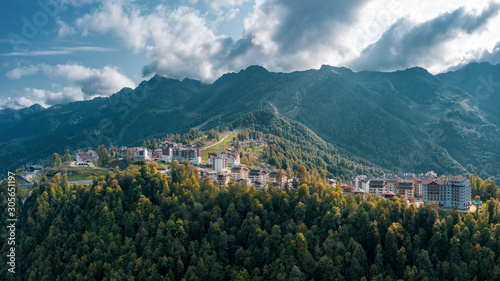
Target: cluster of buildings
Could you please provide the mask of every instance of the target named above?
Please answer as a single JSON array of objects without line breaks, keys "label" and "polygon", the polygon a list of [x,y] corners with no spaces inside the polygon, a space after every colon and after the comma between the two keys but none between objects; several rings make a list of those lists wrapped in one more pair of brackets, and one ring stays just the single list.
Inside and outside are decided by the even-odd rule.
[{"label": "cluster of buildings", "polygon": [[158,146],[159,148],[155,150],[150,149],[141,147],[132,147],[130,148],[123,146],[117,149],[118,158],[125,158],[131,154],[135,160],[151,160],[162,161],[166,163],[170,163],[175,160],[181,163],[187,160],[194,165],[201,165],[201,150],[199,149],[186,147],[173,142],[163,141]]},{"label": "cluster of buildings", "polygon": [[222,152],[218,153],[209,153],[208,157],[208,165],[213,167],[213,170],[205,169],[200,169],[200,175],[203,179],[208,176],[214,181],[218,181],[222,185],[228,184],[231,181],[244,182],[248,185],[255,184],[257,188],[261,188],[265,187],[270,183],[277,186],[283,186],[291,181],[287,177],[285,171],[281,170],[273,170],[271,171],[265,168],[260,168],[260,167],[249,169],[247,166],[240,163],[240,153],[235,153]]},{"label": "cluster of buildings", "polygon": [[188,160],[191,164],[196,165],[201,165],[201,151],[199,148],[195,149],[180,146],[176,147],[171,147],[170,146],[161,148],[161,160],[166,163],[170,163],[176,159],[179,163],[185,162],[183,161]]},{"label": "cluster of buildings", "polygon": [[140,147],[130,147],[122,146],[117,149],[117,157],[120,159],[131,157],[132,157],[136,160],[146,160],[155,159],[154,151],[150,150],[151,149]]},{"label": "cluster of buildings", "polygon": [[347,192],[358,193],[371,193],[383,197],[389,198],[403,195],[407,198],[415,197],[417,200],[421,200],[425,203],[436,203],[441,207],[448,208],[469,209],[471,200],[471,190],[468,178],[457,176],[452,176],[445,178],[438,178],[435,172],[429,172],[425,174],[403,174],[402,176],[392,175],[388,175],[378,178],[369,178],[365,175],[361,175],[354,178],[349,185],[343,186]]},{"label": "cluster of buildings", "polygon": [[[377,178],[370,178],[364,175],[355,176],[349,183],[340,185],[345,193],[363,194],[370,193],[380,197],[391,198],[395,196],[404,196],[408,199],[414,198],[426,204],[435,203],[441,207],[448,208],[469,209],[471,202],[471,188],[468,178],[458,176],[442,177],[438,178],[436,173],[431,171],[424,174],[385,175]],[[289,178],[283,169],[271,170],[265,168],[257,167],[251,169],[240,163],[240,153],[221,152],[208,154],[208,166],[213,169],[199,169],[201,178],[209,177],[214,181],[218,181],[220,185],[225,185],[232,181],[239,182],[244,182],[248,185],[254,184],[258,188],[265,188],[270,184],[280,187],[287,185],[292,186],[294,179]],[[160,143],[156,151],[141,147],[120,147],[117,151],[117,157],[122,158],[129,157],[132,153],[135,160],[154,160],[169,163],[175,160],[181,163],[187,160],[192,164],[197,166],[201,165],[201,150],[171,142],[166,141]],[[81,165],[99,160],[96,152],[92,151],[76,153],[76,164]],[[332,185],[338,185],[337,181],[329,178],[328,183]]]},{"label": "cluster of buildings", "polygon": [[200,175],[202,178],[209,177],[214,181],[218,181],[219,185],[225,185],[232,181],[241,183],[245,183],[249,186],[255,184],[255,188],[264,188],[271,184],[278,187],[283,187],[287,185],[291,186],[293,179],[288,179],[286,172],[280,169],[273,170],[257,167],[250,169],[245,166],[247,165],[238,164],[229,169],[219,172],[212,170],[204,169],[200,170]]},{"label": "cluster of buildings", "polygon": [[[201,165],[201,150],[199,149],[186,147],[173,142],[164,141],[160,143],[158,149],[153,150],[142,147],[130,147],[122,146],[116,149],[116,155],[119,159],[132,158],[136,160],[149,160],[162,161],[166,163],[170,163],[175,160],[181,163],[187,160],[194,165]],[[76,153],[76,165],[85,165],[93,162],[99,159],[98,155],[95,151],[89,150],[90,151]]]},{"label": "cluster of buildings", "polygon": [[90,150],[86,152],[84,152],[76,153],[76,164],[79,165],[87,165],[96,161],[99,159],[98,155],[95,151],[91,150]]}]

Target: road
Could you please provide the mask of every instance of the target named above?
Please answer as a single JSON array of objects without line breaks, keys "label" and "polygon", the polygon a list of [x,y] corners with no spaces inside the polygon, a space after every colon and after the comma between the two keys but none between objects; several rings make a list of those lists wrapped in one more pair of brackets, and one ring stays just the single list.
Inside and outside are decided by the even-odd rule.
[{"label": "road", "polygon": [[72,161],[70,164],[71,167],[88,167],[93,168],[97,168],[99,167],[95,167],[94,163],[92,162],[85,162],[86,165],[77,165],[77,162],[76,161]]},{"label": "road", "polygon": [[200,149],[203,150],[204,150],[213,146],[217,145],[221,143],[229,136],[233,133],[235,132],[233,131],[231,131],[231,132],[218,142],[211,145],[207,146],[203,148]]},{"label": "road", "polygon": [[31,189],[28,195],[23,199],[22,198],[22,203],[24,206],[24,203],[26,200],[27,199],[32,195],[33,189]]}]

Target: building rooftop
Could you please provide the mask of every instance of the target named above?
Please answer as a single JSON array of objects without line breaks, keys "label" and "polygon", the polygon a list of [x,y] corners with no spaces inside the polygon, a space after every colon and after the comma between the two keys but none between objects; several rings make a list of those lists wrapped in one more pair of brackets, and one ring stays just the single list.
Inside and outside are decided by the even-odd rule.
[{"label": "building rooftop", "polygon": [[280,173],[283,174],[286,172],[283,170],[275,170],[277,169],[273,170],[270,172],[270,176],[276,176]]},{"label": "building rooftop", "polygon": [[422,184],[427,185],[431,183],[431,182],[435,182],[439,185],[445,185],[447,181],[448,180],[442,179],[435,179],[437,180],[431,179],[426,180],[422,181]]},{"label": "building rooftop", "polygon": [[395,196],[397,195],[393,192],[389,191],[385,191],[381,193],[381,195],[386,196]]},{"label": "building rooftop", "polygon": [[262,173],[266,173],[266,171],[264,169],[260,168],[252,168],[250,171],[250,175],[258,175]]},{"label": "building rooftop", "polygon": [[379,178],[370,180],[370,185],[383,185],[385,181],[384,179],[377,179]]},{"label": "building rooftop", "polygon": [[468,178],[460,176],[451,176],[453,177],[449,177],[449,181],[452,182],[456,183],[460,183],[465,181],[469,179]]},{"label": "building rooftop", "polygon": [[248,171],[248,168],[244,165],[237,165],[235,166],[230,170],[234,172],[244,171]]}]

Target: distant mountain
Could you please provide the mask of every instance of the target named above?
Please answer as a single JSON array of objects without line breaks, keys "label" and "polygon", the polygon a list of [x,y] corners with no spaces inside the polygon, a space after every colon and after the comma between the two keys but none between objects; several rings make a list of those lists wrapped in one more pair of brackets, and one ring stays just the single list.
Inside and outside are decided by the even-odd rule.
[{"label": "distant mountain", "polygon": [[393,72],[353,72],[346,68],[323,66],[319,69],[286,73],[273,73],[259,66],[252,66],[237,73],[225,74],[212,84],[204,84],[195,80],[185,79],[181,81],[157,76],[143,82],[135,89],[124,89],[110,97],[56,106],[31,114],[12,127],[2,127],[3,133],[0,137],[0,165],[3,169],[15,167],[24,162],[48,157],[54,152],[62,153],[65,148],[74,149],[97,146],[101,144],[127,145],[141,143],[145,137],[186,131],[195,126],[205,129],[229,124],[247,113],[262,109],[301,123],[311,130],[319,137],[347,154],[394,172],[422,172],[433,170],[440,174],[477,174],[483,177],[499,178],[500,156],[500,113],[500,101],[497,83],[485,90],[495,90],[484,96],[475,93],[482,78],[500,82],[500,67],[486,64],[472,64],[456,71],[434,76],[421,67]]},{"label": "distant mountain", "polygon": [[9,129],[15,126],[20,122],[32,114],[43,110],[44,108],[38,104],[31,105],[32,106],[18,110],[8,108],[6,109],[0,110],[0,134]]},{"label": "distant mountain", "polygon": [[456,71],[437,75],[436,77],[442,81],[455,86],[469,93],[474,104],[478,106],[484,116],[487,117],[490,122],[494,123],[497,127],[500,126],[500,64],[496,65],[492,65],[486,62],[481,63],[472,63]]}]

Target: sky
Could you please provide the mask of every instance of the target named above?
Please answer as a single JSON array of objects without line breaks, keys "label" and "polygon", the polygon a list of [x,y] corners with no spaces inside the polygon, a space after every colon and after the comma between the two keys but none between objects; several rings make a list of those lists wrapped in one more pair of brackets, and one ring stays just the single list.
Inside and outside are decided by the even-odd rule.
[{"label": "sky", "polygon": [[20,109],[37,103],[45,107],[69,102],[109,96],[125,87],[135,88],[140,82],[156,74],[176,79],[193,78],[209,84],[226,72],[237,72],[251,65],[260,65],[271,71],[286,72],[319,68],[324,64],[347,67],[355,70],[393,71],[419,66],[434,74],[445,72],[471,62],[485,61],[498,65],[500,60],[500,0],[459,1],[455,0],[349,0],[148,0],[15,0],[2,3],[0,22],[0,109],[9,108]]}]

